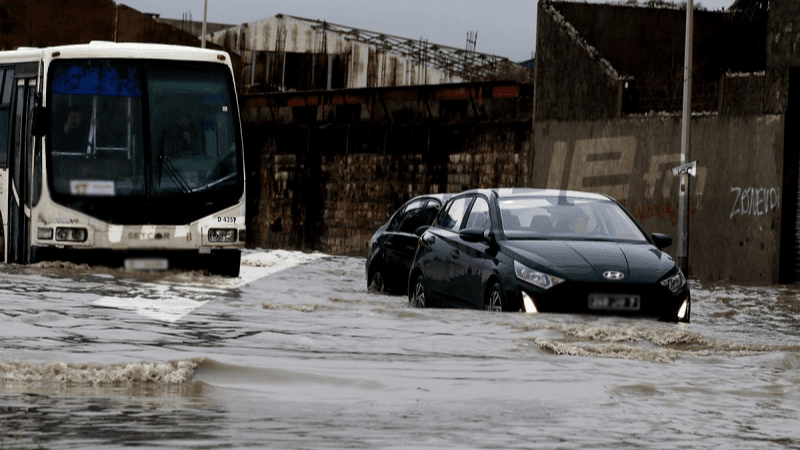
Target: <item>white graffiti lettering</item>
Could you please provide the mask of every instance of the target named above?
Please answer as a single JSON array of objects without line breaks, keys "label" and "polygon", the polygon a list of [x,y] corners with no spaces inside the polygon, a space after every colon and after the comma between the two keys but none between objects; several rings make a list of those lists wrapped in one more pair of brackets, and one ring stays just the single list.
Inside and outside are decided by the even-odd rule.
[{"label": "white graffiti lettering", "polygon": [[779,188],[755,187],[748,187],[743,189],[740,187],[732,187],[730,191],[736,195],[730,215],[729,220],[738,215],[761,216],[777,209],[780,207],[780,199]]},{"label": "white graffiti lettering", "polygon": [[[637,148],[638,143],[635,136],[621,136],[577,140],[574,145],[574,150],[571,163],[568,163],[569,145],[562,140],[554,143],[547,181],[547,187],[558,189],[564,188],[607,193],[618,200],[628,201],[629,189],[635,175],[634,164],[637,154],[645,158]],[[677,195],[677,185],[679,177],[674,176],[670,169],[680,163],[680,153],[651,155],[647,172],[640,175],[645,185],[644,198],[647,203],[657,202],[660,197],[667,199]],[[707,176],[708,168],[698,165],[696,175],[691,181],[691,188],[698,211]],[[566,184],[562,179],[567,176]]]}]

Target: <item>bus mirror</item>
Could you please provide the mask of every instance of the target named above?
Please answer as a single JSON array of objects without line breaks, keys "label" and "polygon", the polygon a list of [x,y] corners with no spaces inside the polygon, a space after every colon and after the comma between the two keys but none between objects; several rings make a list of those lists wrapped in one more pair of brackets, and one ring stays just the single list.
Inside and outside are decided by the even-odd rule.
[{"label": "bus mirror", "polygon": [[36,137],[41,137],[45,135],[50,128],[50,112],[48,108],[43,106],[35,106],[34,108],[32,120],[32,127],[31,134]]}]

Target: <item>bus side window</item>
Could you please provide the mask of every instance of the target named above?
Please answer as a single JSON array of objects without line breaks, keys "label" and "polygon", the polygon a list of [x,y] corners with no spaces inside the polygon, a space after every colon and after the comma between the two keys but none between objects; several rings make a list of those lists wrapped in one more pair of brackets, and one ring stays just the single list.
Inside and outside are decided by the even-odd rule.
[{"label": "bus side window", "polygon": [[13,87],[13,78],[14,70],[9,68],[7,69],[0,68],[0,167],[7,167],[7,162],[9,139],[9,130],[10,110]]}]

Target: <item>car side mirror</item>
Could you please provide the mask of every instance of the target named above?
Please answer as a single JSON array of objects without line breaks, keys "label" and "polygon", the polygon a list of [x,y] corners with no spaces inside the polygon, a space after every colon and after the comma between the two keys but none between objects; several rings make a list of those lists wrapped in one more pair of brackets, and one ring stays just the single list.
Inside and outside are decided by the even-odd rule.
[{"label": "car side mirror", "polygon": [[652,233],[652,239],[657,248],[662,249],[666,248],[672,245],[673,241],[672,237],[665,234],[659,233]]},{"label": "car side mirror", "polygon": [[467,228],[459,232],[459,237],[463,240],[469,242],[484,242],[491,246],[496,245],[496,239],[494,233],[490,230],[482,228]]},{"label": "car side mirror", "polygon": [[421,237],[430,227],[429,225],[423,225],[425,226],[421,226],[416,229],[415,232],[416,235]]},{"label": "car side mirror", "polygon": [[484,229],[480,228],[469,228],[459,231],[459,237],[463,240],[469,242],[479,242],[484,240]]}]

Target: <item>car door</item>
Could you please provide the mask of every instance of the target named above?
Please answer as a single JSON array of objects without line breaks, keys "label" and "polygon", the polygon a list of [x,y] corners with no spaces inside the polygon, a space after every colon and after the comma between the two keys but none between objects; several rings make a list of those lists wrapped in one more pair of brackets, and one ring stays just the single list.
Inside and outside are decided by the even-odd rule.
[{"label": "car door", "polygon": [[466,210],[473,197],[461,197],[453,200],[447,206],[447,210],[442,213],[437,222],[424,234],[423,238],[428,249],[423,265],[423,270],[426,281],[427,288],[434,296],[451,300],[453,297],[450,291],[449,266],[455,242],[462,224]]},{"label": "car door", "polygon": [[382,272],[386,282],[393,285],[399,282],[405,283],[408,273],[408,266],[413,258],[419,236],[413,235],[414,229],[409,233],[408,229],[415,215],[425,207],[427,199],[420,199],[413,201],[402,207],[392,219],[383,236],[384,241],[382,246],[384,250]]},{"label": "car door", "polygon": [[[451,253],[451,259],[449,267],[450,275],[450,291],[462,306],[470,308],[483,308],[483,294],[485,290],[483,285],[485,260],[490,256],[486,253],[490,246],[484,241],[472,242],[464,240],[457,235],[454,238],[454,249]],[[468,229],[472,228],[486,230],[490,229],[491,223],[489,204],[483,196],[477,196],[466,216],[461,229]]]},{"label": "car door", "polygon": [[387,236],[385,245],[386,253],[385,261],[386,265],[384,276],[389,277],[394,284],[404,285],[407,281],[410,266],[414,256],[419,239],[416,231],[420,226],[430,225],[441,207],[438,200],[424,198],[407,204],[395,217],[387,230]]}]

